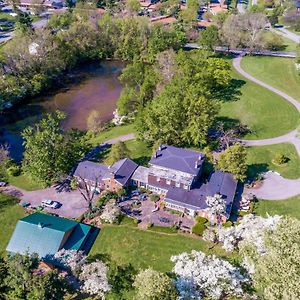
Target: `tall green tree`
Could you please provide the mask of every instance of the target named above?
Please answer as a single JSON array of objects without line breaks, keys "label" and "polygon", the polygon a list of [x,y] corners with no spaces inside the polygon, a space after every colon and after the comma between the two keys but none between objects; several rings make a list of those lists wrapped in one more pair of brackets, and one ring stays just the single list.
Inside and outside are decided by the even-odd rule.
[{"label": "tall green tree", "polygon": [[205,49],[209,50],[214,51],[215,47],[218,45],[219,41],[219,32],[218,28],[214,25],[212,25],[210,26],[200,33],[199,41],[199,45],[203,46]]},{"label": "tall green tree", "polygon": [[22,166],[24,171],[28,173],[32,178],[46,185],[49,185],[67,173],[72,167],[75,162],[83,156],[88,147],[85,137],[79,131],[75,130],[65,133],[60,129],[61,122],[65,119],[65,115],[61,112],[58,111],[53,114],[49,114],[33,127],[28,127],[21,133],[24,140],[25,151]]},{"label": "tall green tree", "polygon": [[218,160],[216,167],[218,169],[223,171],[232,173],[235,179],[243,181],[246,179],[247,165],[246,161],[247,157],[247,155],[246,148],[239,143],[235,143],[234,145],[227,148],[224,152],[219,155]]},{"label": "tall green tree", "polygon": [[32,29],[32,20],[29,14],[25,12],[21,11],[18,11],[16,19],[16,28],[22,32],[23,33],[27,32],[27,31]]},{"label": "tall green tree", "polygon": [[109,153],[108,157],[106,161],[107,164],[111,165],[120,160],[124,158],[129,158],[130,156],[130,152],[126,145],[123,141],[118,141],[117,143],[113,144]]}]

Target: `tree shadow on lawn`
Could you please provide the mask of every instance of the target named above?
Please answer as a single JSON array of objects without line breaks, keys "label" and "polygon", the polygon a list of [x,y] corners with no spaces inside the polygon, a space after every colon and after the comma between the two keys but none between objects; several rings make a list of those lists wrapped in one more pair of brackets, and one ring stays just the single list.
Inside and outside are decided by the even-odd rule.
[{"label": "tree shadow on lawn", "polygon": [[216,90],[214,92],[215,98],[224,102],[235,101],[239,100],[239,99],[242,94],[242,93],[240,90],[242,86],[246,84],[246,81],[239,79],[232,78],[230,81],[229,85],[222,89]]},{"label": "tree shadow on lawn", "polygon": [[2,195],[1,194],[0,205],[0,213],[4,211],[6,208],[16,205],[18,203],[18,199],[12,196],[6,195],[1,193]]},{"label": "tree shadow on lawn", "polygon": [[253,181],[257,179],[259,175],[260,174],[269,171],[269,167],[268,164],[264,163],[259,163],[255,164],[252,164],[248,165],[247,175],[247,179],[251,181]]}]

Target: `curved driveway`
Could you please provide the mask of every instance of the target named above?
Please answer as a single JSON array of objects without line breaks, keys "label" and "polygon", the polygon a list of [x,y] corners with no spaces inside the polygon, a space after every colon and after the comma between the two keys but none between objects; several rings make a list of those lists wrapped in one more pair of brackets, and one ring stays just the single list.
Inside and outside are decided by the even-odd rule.
[{"label": "curved driveway", "polygon": [[[243,144],[247,146],[259,146],[276,144],[283,143],[292,143],[295,147],[300,157],[300,140],[297,136],[297,129],[296,129],[286,134],[275,138],[256,140],[242,140]],[[240,64],[243,56],[242,55],[233,59],[233,65],[236,70],[243,76],[248,79],[263,87],[280,96],[293,105],[297,109],[300,115],[300,104],[297,100],[285,93],[265,83],[249,74],[242,69]]]},{"label": "curved driveway", "polygon": [[[246,192],[250,192],[254,194],[259,198],[269,200],[275,200],[286,199],[300,194],[300,178],[295,180],[287,179],[284,178],[277,173],[273,172],[267,172],[264,177],[264,181],[262,186],[257,189],[245,189]],[[256,140],[242,140],[242,143],[247,146],[259,146],[276,144],[283,143],[292,143],[295,147],[300,158],[300,134],[296,129],[286,134],[275,138]],[[240,64],[243,56],[241,55],[233,59],[233,65],[236,70],[244,77],[269,90],[280,96],[293,105],[297,109],[300,115],[300,103],[295,99],[283,92],[267,84],[252,76],[246,72],[242,69]]]}]

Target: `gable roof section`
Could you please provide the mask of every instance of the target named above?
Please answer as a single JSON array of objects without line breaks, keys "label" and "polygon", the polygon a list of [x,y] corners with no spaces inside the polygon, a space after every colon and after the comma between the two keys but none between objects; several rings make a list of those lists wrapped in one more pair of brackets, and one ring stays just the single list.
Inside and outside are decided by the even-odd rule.
[{"label": "gable roof section", "polygon": [[74,176],[80,177],[87,180],[95,181],[99,181],[103,178],[106,177],[109,172],[109,168],[106,165],[93,162],[89,161],[84,161],[79,163],[75,171]]},{"label": "gable roof section", "polygon": [[131,177],[135,170],[137,169],[138,165],[130,159],[126,158],[125,158],[121,160],[112,165],[109,169],[109,171],[113,172],[115,175],[114,177],[116,181],[120,183],[123,187],[126,184]]},{"label": "gable roof section", "polygon": [[26,252],[31,253],[37,253],[41,259],[50,258],[58,251],[63,248],[68,249],[73,249],[78,250],[85,241],[91,227],[74,221],[45,214],[39,213],[34,213],[18,221],[18,222],[6,250],[12,253],[16,253],[25,254]]},{"label": "gable roof section", "polygon": [[[161,145],[157,151],[155,156],[151,158],[149,164],[158,166],[186,173],[194,175],[197,175],[201,169],[204,158],[204,154],[199,152],[187,149],[179,148],[173,146],[165,145]],[[194,167],[197,161],[197,168]]]}]

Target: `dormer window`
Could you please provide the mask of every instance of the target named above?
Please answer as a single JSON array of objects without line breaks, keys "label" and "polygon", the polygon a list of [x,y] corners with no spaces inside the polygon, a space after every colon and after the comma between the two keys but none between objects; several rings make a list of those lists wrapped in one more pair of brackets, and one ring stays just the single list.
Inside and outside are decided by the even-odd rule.
[{"label": "dormer window", "polygon": [[160,182],[160,177],[157,177],[157,182]]},{"label": "dormer window", "polygon": [[166,184],[169,185],[171,184],[171,181],[170,180],[166,180]]}]

